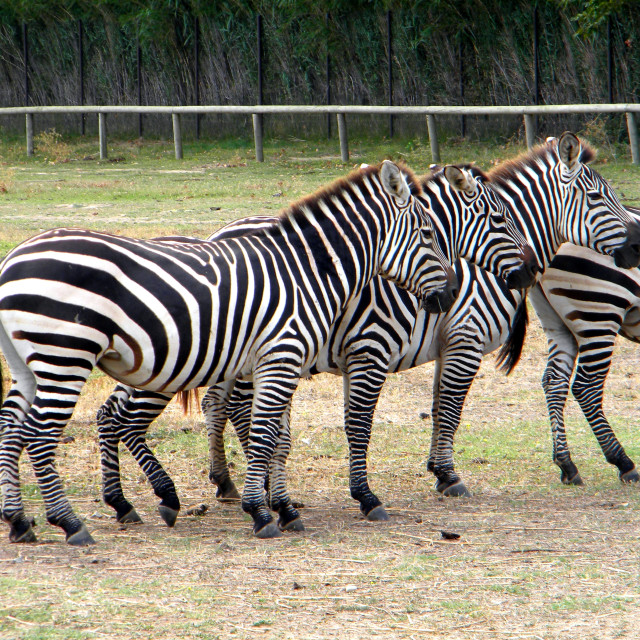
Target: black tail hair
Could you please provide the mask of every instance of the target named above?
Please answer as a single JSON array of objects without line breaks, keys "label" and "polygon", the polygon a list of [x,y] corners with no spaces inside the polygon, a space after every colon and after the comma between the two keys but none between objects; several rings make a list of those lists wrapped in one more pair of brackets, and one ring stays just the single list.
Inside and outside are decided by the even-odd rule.
[{"label": "black tail hair", "polygon": [[522,300],[516,310],[512,325],[508,336],[505,342],[500,349],[496,357],[496,368],[508,375],[513,371],[521,356],[524,343],[526,336],[528,321],[529,321],[526,300],[526,295],[524,295]]}]

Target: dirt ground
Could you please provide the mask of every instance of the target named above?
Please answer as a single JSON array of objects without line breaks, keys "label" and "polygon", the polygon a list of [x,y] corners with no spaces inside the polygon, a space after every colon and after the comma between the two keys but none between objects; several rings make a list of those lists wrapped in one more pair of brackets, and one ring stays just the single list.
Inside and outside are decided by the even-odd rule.
[{"label": "dirt ground", "polygon": [[[638,638],[639,508],[638,487],[622,486],[604,460],[573,400],[567,411],[569,438],[586,487],[563,487],[550,460],[550,442],[540,381],[545,359],[545,342],[534,315],[522,362],[509,379],[494,371],[492,357],[487,358],[468,399],[456,446],[456,465],[474,496],[463,499],[441,499],[425,467],[430,424],[417,415],[430,407],[431,365],[390,377],[376,415],[370,467],[372,485],[393,518],[385,524],[364,521],[348,494],[345,438],[341,431],[341,380],[324,374],[302,384],[294,406],[295,441],[289,467],[291,493],[302,502],[305,532],[267,541],[256,540],[239,506],[216,503],[206,475],[206,445],[201,416],[182,417],[177,406],[171,405],[151,436],[156,452],[176,482],[184,507],[175,529],[167,530],[156,512],[157,501],[138,469],[123,452],[125,488],[146,524],[120,527],[100,501],[100,482],[93,412],[111,388],[107,378],[95,378],[68,432],[75,440],[60,447],[59,464],[74,506],[85,519],[99,544],[86,550],[67,547],[59,531],[46,525],[28,464],[23,465],[28,507],[38,520],[39,544],[21,546],[0,540],[0,638],[424,638]],[[635,346],[621,342],[608,386],[607,411],[630,456],[637,456],[636,420],[638,391]],[[241,482],[243,463],[235,437],[228,437],[233,476]],[[203,503],[210,506],[204,517],[185,515],[187,507]],[[457,540],[444,539],[442,531],[460,534]]]}]

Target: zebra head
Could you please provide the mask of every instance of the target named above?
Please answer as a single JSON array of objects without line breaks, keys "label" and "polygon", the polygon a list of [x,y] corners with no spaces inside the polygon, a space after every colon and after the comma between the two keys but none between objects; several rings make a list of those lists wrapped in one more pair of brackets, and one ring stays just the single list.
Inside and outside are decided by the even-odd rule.
[{"label": "zebra head", "polygon": [[[440,195],[438,204],[432,201],[432,206],[438,206],[437,220],[448,227],[449,259],[463,258],[489,271],[505,280],[510,288],[517,289],[527,288],[535,283],[536,275],[540,270],[535,254],[516,225],[507,202],[491,185],[485,173],[476,167],[470,166],[447,165],[435,175],[436,180],[444,178],[443,184],[451,188]],[[428,177],[423,184],[425,191],[429,182]],[[440,207],[445,202],[449,203],[449,207]]]},{"label": "zebra head", "polygon": [[380,254],[380,275],[417,296],[426,310],[430,312],[443,312],[448,310],[456,299],[459,289],[456,275],[435,237],[433,222],[426,208],[419,198],[420,188],[413,175],[406,169],[401,169],[391,161],[385,160],[380,167],[379,175],[381,184],[388,197],[390,214],[389,227],[382,238]]},{"label": "zebra head", "polygon": [[566,131],[557,142],[552,141],[559,160],[557,167],[563,204],[562,219],[563,240],[592,248],[598,252],[611,255],[617,267],[630,268],[640,265],[640,225],[621,204],[617,195],[605,179],[587,163],[596,155],[591,148],[585,145],[572,133]]}]

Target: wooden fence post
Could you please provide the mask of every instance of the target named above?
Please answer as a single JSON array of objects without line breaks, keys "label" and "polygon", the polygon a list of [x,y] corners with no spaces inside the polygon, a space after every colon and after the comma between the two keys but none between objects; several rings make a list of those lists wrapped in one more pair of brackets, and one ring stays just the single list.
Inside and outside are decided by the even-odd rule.
[{"label": "wooden fence post", "polygon": [[535,135],[536,129],[534,116],[525,113],[523,117],[524,119],[525,135],[527,147],[529,149],[533,147],[535,143]]},{"label": "wooden fence post", "polygon": [[172,119],[174,140],[175,158],[179,160],[183,159],[183,152],[181,130],[181,119],[179,113],[172,113]]},{"label": "wooden fence post", "polygon": [[253,114],[252,116],[253,122],[254,136],[255,154],[257,162],[264,162],[263,147],[263,126],[262,114]]},{"label": "wooden fence post", "polygon": [[432,159],[432,163],[437,164],[441,161],[440,157],[439,146],[437,135],[436,122],[434,115],[426,115],[427,125],[431,150]]},{"label": "wooden fence post", "polygon": [[640,149],[636,116],[634,112],[627,112],[626,116],[631,152],[632,163],[636,165],[640,165]]},{"label": "wooden fence post", "polygon": [[346,119],[345,114],[341,113],[337,113],[337,118],[338,130],[340,143],[341,157],[342,162],[349,162],[349,155],[348,140]]},{"label": "wooden fence post", "polygon": [[34,155],[33,130],[33,114],[27,112],[26,117],[26,140],[27,156],[30,157]]},{"label": "wooden fence post", "polygon": [[106,114],[101,112],[98,115],[99,144],[100,152],[100,160],[105,160],[108,156],[107,152],[106,125]]}]

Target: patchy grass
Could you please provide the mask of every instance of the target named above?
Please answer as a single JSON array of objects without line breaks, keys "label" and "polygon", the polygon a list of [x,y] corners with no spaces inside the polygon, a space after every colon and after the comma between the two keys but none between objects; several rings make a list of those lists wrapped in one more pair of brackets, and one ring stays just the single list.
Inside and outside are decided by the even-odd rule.
[{"label": "patchy grass", "polygon": [[[370,459],[370,481],[393,517],[387,524],[363,521],[348,491],[347,446],[342,430],[341,380],[325,374],[301,383],[293,411],[294,444],[288,469],[292,495],[302,502],[306,532],[264,542],[251,537],[249,520],[236,505],[217,504],[209,484],[205,431],[200,414],[184,417],[173,402],[153,427],[149,440],[175,481],[184,507],[174,530],[167,530],[157,513],[157,501],[141,471],[123,451],[122,471],[125,491],[145,521],[143,525],[120,527],[102,502],[94,414],[114,385],[104,374],[93,374],[66,433],[75,440],[59,446],[58,465],[73,504],[99,543],[92,549],[68,548],[59,529],[48,526],[31,467],[23,460],[22,479],[27,510],[37,518],[38,545],[9,545],[5,532],[0,539],[0,639],[112,639],[317,638],[584,639],[632,638],[637,636],[640,561],[637,542],[640,501],[637,487],[620,486],[614,469],[607,464],[574,401],[567,405],[567,435],[586,487],[563,487],[551,459],[549,428],[540,384],[547,346],[533,313],[530,333],[520,365],[508,379],[494,371],[491,357],[486,359],[470,393],[456,440],[456,465],[474,496],[467,499],[441,499],[426,468],[430,422],[417,416],[430,408],[432,365],[390,376],[376,414]],[[286,141],[270,141],[264,165],[255,164],[249,142],[186,146],[184,162],[174,161],[170,143],[113,142],[109,154],[119,162],[99,162],[95,142],[67,141],[66,157],[53,162],[39,150],[35,159],[23,160],[18,142],[0,144],[0,176],[10,176],[0,197],[0,249],[7,249],[41,229],[74,224],[145,237],[175,233],[206,235],[222,223],[244,214],[272,212],[363,161],[373,162],[385,156],[402,157],[419,172],[431,162],[425,141],[352,142],[353,162],[347,167],[338,160],[336,142]],[[638,400],[637,350],[630,343],[621,341],[608,382],[606,412],[631,457],[640,458],[636,429]],[[443,143],[444,161],[478,160],[482,167],[520,151],[520,146]],[[640,170],[604,154],[598,167],[631,202],[640,202]],[[241,483],[245,463],[235,435],[227,435],[233,476]],[[186,516],[186,507],[204,502],[211,506],[205,517]],[[461,534],[457,542],[442,539],[443,528]]]}]

